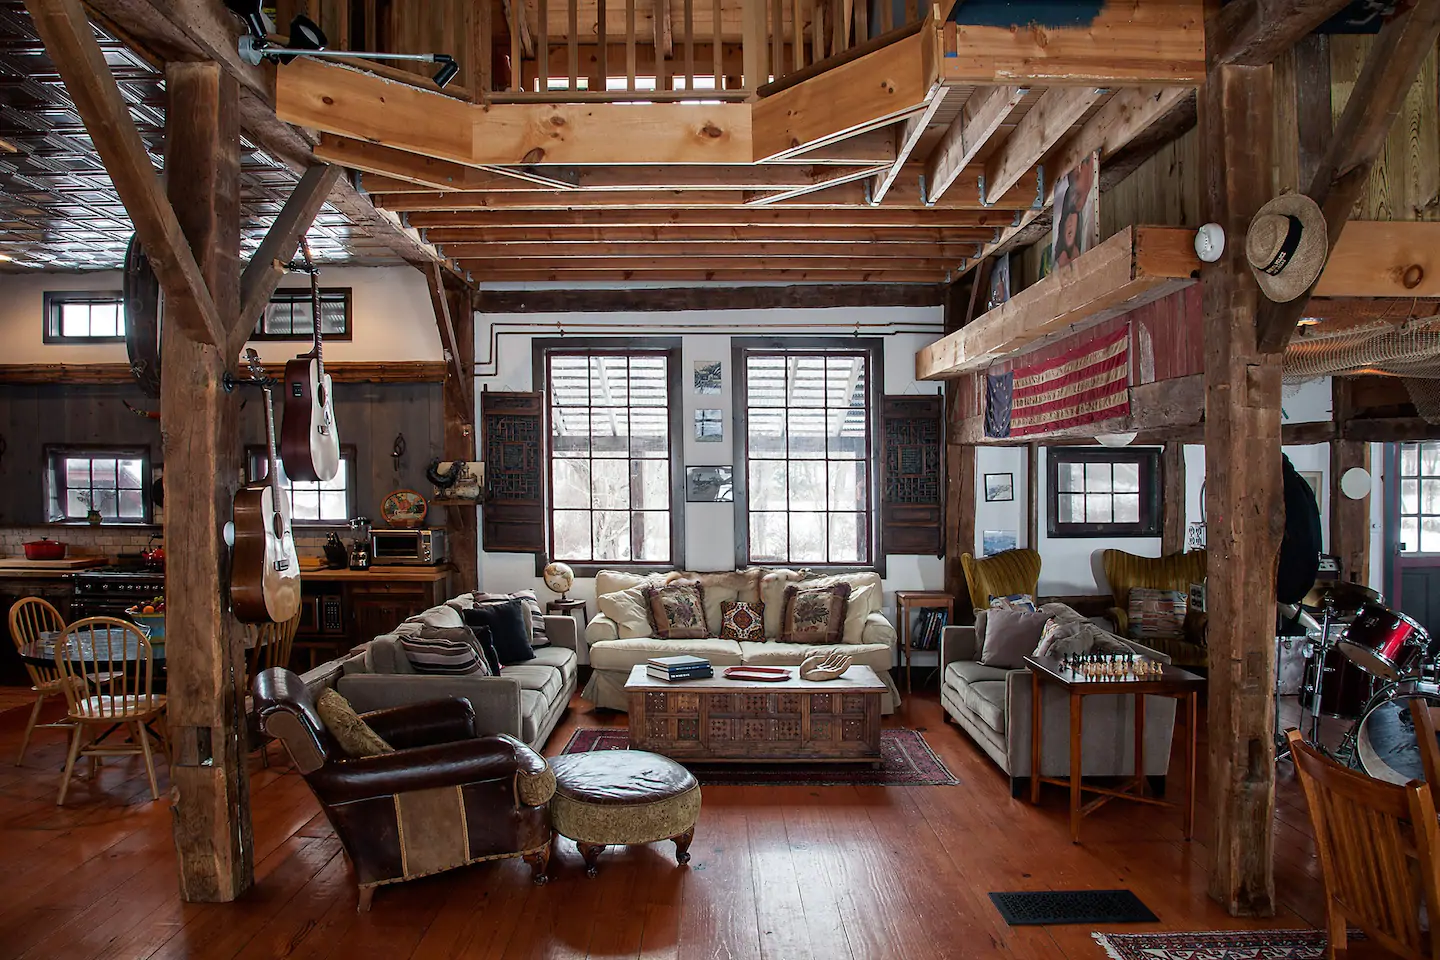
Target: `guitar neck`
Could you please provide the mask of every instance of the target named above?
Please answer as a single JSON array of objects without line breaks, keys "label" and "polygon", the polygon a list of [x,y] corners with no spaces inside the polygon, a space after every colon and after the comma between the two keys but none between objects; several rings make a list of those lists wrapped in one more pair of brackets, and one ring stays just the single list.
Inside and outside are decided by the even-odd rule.
[{"label": "guitar neck", "polygon": [[[313,350],[317,365],[318,375],[322,380],[324,375],[323,364],[323,343],[321,313],[321,300],[318,279],[318,270],[310,262],[310,286],[313,328]],[[308,243],[306,249],[306,258],[309,263]]]},{"label": "guitar neck", "polygon": [[272,388],[265,384],[262,388],[264,399],[268,465],[268,476],[277,511],[282,502],[280,498],[284,495],[279,478],[279,464],[274,423]]}]

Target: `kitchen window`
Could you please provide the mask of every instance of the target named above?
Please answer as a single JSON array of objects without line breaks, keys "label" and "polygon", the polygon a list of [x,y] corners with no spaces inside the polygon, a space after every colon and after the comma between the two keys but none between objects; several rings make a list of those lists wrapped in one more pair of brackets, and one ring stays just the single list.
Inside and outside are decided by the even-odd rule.
[{"label": "kitchen window", "polygon": [[46,476],[47,518],[49,522],[84,522],[93,508],[106,523],[149,523],[151,516],[151,477],[149,451],[144,448],[81,448],[46,446]]},{"label": "kitchen window", "polygon": [[[342,446],[340,467],[335,478],[328,481],[306,481],[292,480],[285,475],[283,462],[279,463],[281,486],[290,493],[291,521],[296,524],[337,525],[347,524],[355,514],[355,498],[354,485],[356,450],[354,446]],[[246,447],[247,476],[251,483],[268,478],[268,450],[262,446]]]},{"label": "kitchen window", "polygon": [[681,405],[679,345],[667,340],[651,340],[622,347],[610,346],[615,341],[576,345],[568,338],[564,347],[541,343],[548,427],[549,558],[580,565],[673,566],[682,561],[680,415]]},{"label": "kitchen window", "polygon": [[1161,509],[1161,473],[1159,449],[1115,449],[1068,447],[1047,449],[1048,535],[1052,537],[1152,537],[1160,535]]},{"label": "kitchen window", "polygon": [[736,496],[737,563],[746,564],[793,564],[874,567],[879,552],[873,515],[875,493],[871,451],[874,434],[879,347],[860,341],[833,341],[834,348],[810,340],[804,349],[737,343],[733,367],[739,378],[735,393],[742,412],[734,446],[740,465],[735,478],[745,486]]},{"label": "kitchen window", "polygon": [[118,291],[50,291],[43,294],[44,331],[42,340],[46,343],[96,343],[123,342],[125,338],[125,321],[122,294]]},{"label": "kitchen window", "polygon": [[[309,341],[313,339],[313,314],[310,290],[308,286],[278,289],[273,294],[252,335],[251,340]],[[321,330],[323,337],[340,340],[350,340],[352,333],[352,290],[348,288],[320,288]]]}]

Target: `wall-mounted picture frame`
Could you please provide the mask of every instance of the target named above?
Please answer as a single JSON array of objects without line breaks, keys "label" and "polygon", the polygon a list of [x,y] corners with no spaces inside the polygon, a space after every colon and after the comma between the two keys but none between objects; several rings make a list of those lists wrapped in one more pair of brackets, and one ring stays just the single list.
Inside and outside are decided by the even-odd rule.
[{"label": "wall-mounted picture frame", "polygon": [[1053,269],[1065,266],[1099,244],[1099,214],[1098,181],[1099,154],[1095,151],[1056,181],[1053,206],[1054,214],[1051,243]]},{"label": "wall-mounted picture frame", "polygon": [[724,412],[719,409],[699,409],[694,412],[694,421],[695,441],[700,442],[722,442],[724,435]]},{"label": "wall-mounted picture frame", "polygon": [[1017,532],[1013,530],[985,530],[982,534],[982,556],[989,557],[1006,551],[1015,549],[1017,545]]},{"label": "wall-mounted picture frame", "polygon": [[686,502],[733,502],[733,471],[730,465],[722,466],[702,466],[686,468]]},{"label": "wall-mounted picture frame", "polygon": [[1014,500],[1014,479],[1012,473],[988,473],[983,476],[984,484],[985,502],[1006,502]]},{"label": "wall-mounted picture frame", "polygon": [[716,360],[696,360],[693,364],[693,390],[696,395],[719,395],[722,390],[722,361]]}]

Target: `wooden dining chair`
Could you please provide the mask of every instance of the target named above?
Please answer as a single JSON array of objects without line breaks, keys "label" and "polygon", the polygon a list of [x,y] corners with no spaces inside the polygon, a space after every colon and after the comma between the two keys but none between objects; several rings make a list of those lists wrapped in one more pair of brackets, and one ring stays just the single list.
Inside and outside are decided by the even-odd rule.
[{"label": "wooden dining chair", "polygon": [[1412,698],[1408,703],[1419,748],[1423,771],[1426,782],[1430,789],[1432,800],[1440,808],[1440,740],[1437,740],[1437,729],[1431,710],[1432,702],[1419,698]]},{"label": "wooden dining chair", "polygon": [[1440,917],[1440,862],[1436,862],[1440,839],[1435,806],[1428,787],[1415,780],[1403,786],[1381,781],[1343,767],[1308,745],[1296,730],[1286,732],[1291,754],[1309,807],[1322,874],[1326,902],[1327,958],[1343,956],[1347,946],[1347,923],[1353,923],[1384,948],[1408,960],[1440,960],[1440,938],[1421,931],[1421,906],[1431,918]]},{"label": "wooden dining chair", "polygon": [[[54,606],[42,598],[31,597],[18,600],[10,609],[8,618],[10,634],[18,650],[39,641],[41,632],[62,632],[66,625],[64,618]],[[70,721],[42,724],[38,722],[47,697],[60,696],[62,679],[57,669],[49,666],[40,666],[26,661],[25,666],[31,680],[35,699],[29,720],[24,732],[16,765],[22,765],[33,732],[37,727],[51,729],[71,729]]]},{"label": "wooden dining chair", "polygon": [[[288,669],[294,643],[300,620],[300,612],[286,622],[268,622],[256,627],[251,627],[253,642],[247,651],[245,684],[247,708],[255,677],[262,671],[273,668]],[[252,749],[259,749],[263,766],[268,768],[268,746],[272,739],[263,733],[257,724],[246,724],[252,731]],[[252,712],[247,709],[247,716]]]},{"label": "wooden dining chair", "polygon": [[[160,739],[150,723],[163,720],[166,698],[154,692],[154,658],[150,642],[134,623],[110,617],[88,617],[66,627],[56,646],[55,660],[67,701],[69,719],[74,728],[56,805],[63,805],[77,759],[136,754],[143,756],[153,799],[159,800],[152,744]],[[109,740],[113,733],[130,733],[128,743]],[[88,739],[98,727],[99,738]]]}]

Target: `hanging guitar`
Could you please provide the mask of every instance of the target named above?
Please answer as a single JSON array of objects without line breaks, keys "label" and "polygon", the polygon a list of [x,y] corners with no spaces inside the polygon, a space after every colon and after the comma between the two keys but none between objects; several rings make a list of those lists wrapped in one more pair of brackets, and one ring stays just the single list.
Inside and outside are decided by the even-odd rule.
[{"label": "hanging guitar", "polygon": [[284,622],[299,613],[301,587],[299,564],[291,528],[288,497],[280,482],[280,462],[277,456],[271,384],[255,351],[247,350],[246,355],[253,381],[260,384],[264,396],[268,467],[267,478],[243,487],[234,497],[234,543],[231,576],[231,602],[234,615],[245,623]]},{"label": "hanging guitar", "polygon": [[284,377],[284,416],[280,444],[281,455],[290,479],[309,481],[330,481],[336,477],[340,466],[340,446],[334,414],[331,379],[324,369],[318,272],[312,262],[308,242],[301,241],[306,267],[309,273],[313,327],[313,350],[286,363]]}]

